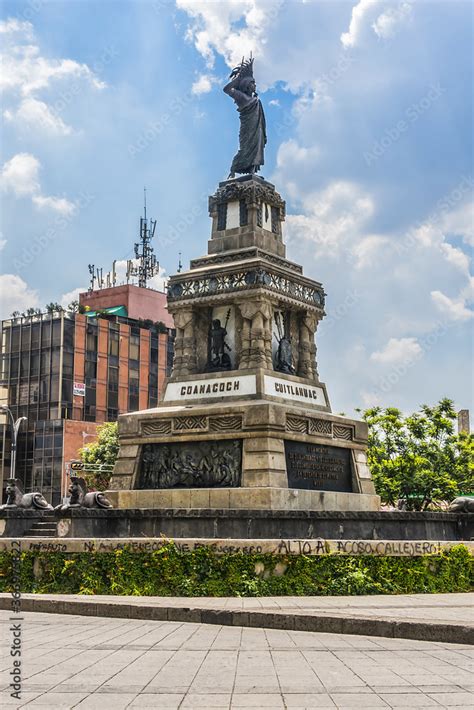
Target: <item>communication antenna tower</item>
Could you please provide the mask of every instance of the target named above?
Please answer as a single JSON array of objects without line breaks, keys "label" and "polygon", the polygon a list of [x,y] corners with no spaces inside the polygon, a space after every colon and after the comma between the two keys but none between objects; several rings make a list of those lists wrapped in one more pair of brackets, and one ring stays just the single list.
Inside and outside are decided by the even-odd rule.
[{"label": "communication antenna tower", "polygon": [[138,287],[145,288],[148,280],[159,272],[159,264],[156,258],[151,242],[154,236],[156,227],[156,220],[148,220],[146,209],[146,188],[144,188],[144,217],[140,217],[140,237],[139,242],[134,245],[135,258],[138,260],[138,264],[133,266],[130,271],[130,275],[138,276]]}]

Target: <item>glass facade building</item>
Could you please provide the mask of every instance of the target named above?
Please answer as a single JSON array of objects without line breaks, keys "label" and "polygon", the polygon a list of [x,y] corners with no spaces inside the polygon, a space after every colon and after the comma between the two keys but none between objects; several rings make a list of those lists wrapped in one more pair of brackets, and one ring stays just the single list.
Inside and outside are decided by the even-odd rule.
[{"label": "glass facade building", "polygon": [[[84,314],[63,312],[8,319],[2,322],[1,341],[0,386],[6,389],[9,406],[15,418],[26,417],[18,438],[16,477],[21,481],[26,491],[40,490],[53,505],[61,501],[64,469],[69,457],[76,458],[78,449],[93,439],[97,425],[107,421],[115,421],[120,413],[157,406],[164,379],[171,369],[173,353],[173,331],[161,325],[115,316],[91,317]],[[10,473],[9,429],[3,448],[2,473],[4,482]]]}]

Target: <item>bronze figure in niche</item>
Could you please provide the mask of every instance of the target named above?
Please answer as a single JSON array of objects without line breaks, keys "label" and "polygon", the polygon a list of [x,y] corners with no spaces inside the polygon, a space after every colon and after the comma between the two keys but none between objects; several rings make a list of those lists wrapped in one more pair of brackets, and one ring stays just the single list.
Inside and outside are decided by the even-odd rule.
[{"label": "bronze figure in niche", "polygon": [[278,343],[278,348],[276,354],[274,366],[277,371],[289,374],[295,374],[295,368],[293,364],[292,343],[289,334],[289,318],[287,313],[282,315],[280,312],[276,311],[274,317],[278,333],[277,339]]},{"label": "bronze figure in niche", "polygon": [[139,477],[138,488],[143,489],[220,487],[235,487],[240,486],[242,450],[241,440],[223,441],[162,444],[147,444],[143,447]]},{"label": "bronze figure in niche", "polygon": [[221,324],[221,320],[216,318],[212,320],[209,336],[209,348],[208,369],[211,371],[220,371],[231,370],[232,366],[231,359],[229,354],[232,349],[226,341],[227,331],[227,327],[232,309],[229,308],[226,315],[226,320],[224,325]]}]

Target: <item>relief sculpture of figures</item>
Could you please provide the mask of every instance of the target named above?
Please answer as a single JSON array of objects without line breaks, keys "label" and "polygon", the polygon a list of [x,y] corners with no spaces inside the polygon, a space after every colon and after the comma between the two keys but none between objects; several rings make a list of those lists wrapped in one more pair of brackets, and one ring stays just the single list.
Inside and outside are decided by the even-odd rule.
[{"label": "relief sculpture of figures", "polygon": [[230,76],[231,81],[223,88],[224,92],[233,98],[236,104],[240,119],[239,149],[233,160],[230,171],[229,178],[234,178],[236,173],[245,174],[255,174],[264,163],[264,147],[267,141],[265,116],[261,102],[256,92],[256,86],[253,74],[253,57],[246,61],[242,60],[241,64],[233,70]]},{"label": "relief sculpture of figures", "polygon": [[207,442],[188,444],[148,444],[143,447],[139,485],[140,489],[186,488],[207,487],[235,487],[240,484],[241,464],[241,443],[238,439],[234,441],[220,441],[212,442],[210,446]]}]

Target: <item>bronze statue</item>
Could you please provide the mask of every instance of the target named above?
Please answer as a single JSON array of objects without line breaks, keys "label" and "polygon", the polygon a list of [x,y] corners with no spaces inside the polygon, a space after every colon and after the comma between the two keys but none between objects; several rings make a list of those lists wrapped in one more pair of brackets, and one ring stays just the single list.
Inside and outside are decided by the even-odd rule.
[{"label": "bronze statue", "polygon": [[229,178],[235,178],[235,173],[246,174],[255,174],[264,163],[264,147],[267,141],[265,116],[261,102],[256,92],[256,86],[253,74],[253,57],[246,61],[242,60],[241,64],[233,70],[230,76],[231,81],[223,88],[224,92],[233,98],[237,106],[240,116],[239,149],[233,160],[230,171]]},{"label": "bronze statue", "polygon": [[226,341],[227,331],[227,327],[231,311],[230,308],[227,313],[225,324],[222,326],[220,319],[213,319],[210,331],[210,349],[208,366],[210,370],[230,370],[232,366],[231,359],[229,355],[232,349]]}]

